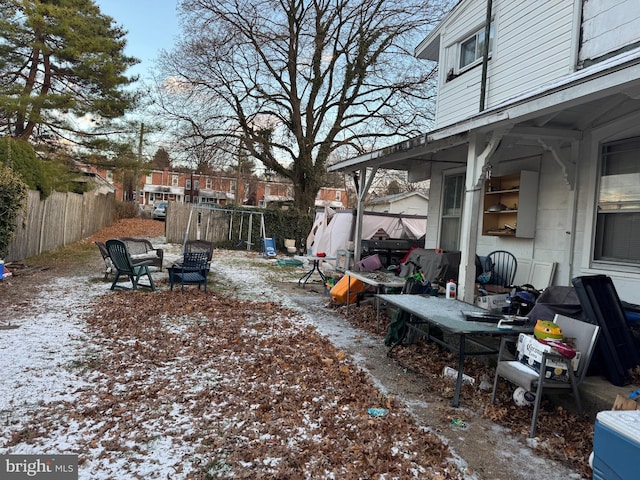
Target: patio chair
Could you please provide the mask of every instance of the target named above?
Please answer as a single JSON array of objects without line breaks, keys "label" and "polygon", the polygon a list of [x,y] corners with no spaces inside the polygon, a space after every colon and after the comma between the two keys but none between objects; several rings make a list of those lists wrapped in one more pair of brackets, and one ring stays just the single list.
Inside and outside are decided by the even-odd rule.
[{"label": "patio chair", "polygon": [[[503,360],[507,344],[515,339],[502,336],[492,393],[491,402],[495,403],[498,380],[501,377],[518,386],[536,394],[532,419],[529,435],[530,439],[534,437],[539,409],[543,395],[546,391],[553,390],[557,391],[566,390],[572,391],[578,410],[582,414],[583,410],[579,392],[579,386],[587,371],[596,343],[600,328],[595,325],[568,317],[556,313],[554,321],[562,330],[564,337],[575,339],[575,350],[581,353],[576,373],[574,373],[570,360],[562,355],[554,353],[544,353],[539,372],[532,367],[517,360]],[[568,370],[569,381],[553,380],[545,377],[546,364],[548,360],[564,362]]]},{"label": "patio chair", "polygon": [[499,289],[508,288],[512,286],[516,275],[517,267],[517,261],[514,255],[508,251],[498,250],[490,253],[486,256],[484,270],[486,272],[490,272],[490,277],[484,286],[486,290],[492,290],[492,286]]},{"label": "patio chair", "polygon": [[110,257],[105,244],[106,243],[97,241],[94,242],[99,249],[105,265],[104,277],[105,281],[114,270],[113,263]]},{"label": "patio chair", "polygon": [[186,240],[184,247],[184,253],[201,252],[207,252],[207,261],[211,262],[213,253],[213,243],[209,241],[203,240]]},{"label": "patio chair", "polygon": [[207,277],[210,267],[207,252],[185,252],[182,262],[169,268],[170,289],[172,290],[175,283],[179,282],[181,285],[181,292],[184,293],[184,286],[190,284],[198,284],[198,291],[203,284],[205,293],[207,289]]},{"label": "patio chair", "polygon": [[[136,263],[132,260],[126,245],[122,240],[111,239],[106,242],[106,248],[110,258],[116,270],[116,274],[111,287],[111,291],[117,288],[124,289],[131,289],[135,290],[139,287],[145,287],[155,291],[155,285],[148,266],[152,264],[152,260],[147,260]],[[131,288],[117,284],[121,276],[127,276],[133,284]],[[150,282],[147,284],[140,283],[140,279],[146,276]]]}]

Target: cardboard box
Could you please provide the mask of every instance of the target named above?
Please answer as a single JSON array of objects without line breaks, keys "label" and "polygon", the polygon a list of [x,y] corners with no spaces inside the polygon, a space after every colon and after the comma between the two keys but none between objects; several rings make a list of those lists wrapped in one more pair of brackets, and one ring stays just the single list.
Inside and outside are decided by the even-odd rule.
[{"label": "cardboard box", "polygon": [[502,311],[502,308],[508,307],[509,305],[507,302],[508,294],[498,294],[496,295],[492,295],[478,296],[476,299],[476,305],[481,308],[491,311]]},{"label": "cardboard box", "polygon": [[[517,355],[519,361],[533,368],[539,372],[541,367],[543,353],[545,353],[553,351],[551,347],[540,342],[531,334],[526,334],[520,333],[517,345]],[[548,360],[546,365],[545,374],[545,378],[554,380],[569,381],[569,375],[566,366],[563,362],[554,360]],[[574,372],[577,370],[581,356],[580,352],[576,352],[576,356],[571,361]]]}]

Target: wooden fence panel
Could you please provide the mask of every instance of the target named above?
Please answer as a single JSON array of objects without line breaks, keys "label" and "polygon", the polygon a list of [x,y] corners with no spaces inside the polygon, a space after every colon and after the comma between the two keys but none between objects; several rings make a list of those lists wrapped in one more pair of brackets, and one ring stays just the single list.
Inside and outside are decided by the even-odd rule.
[{"label": "wooden fence panel", "polygon": [[100,229],[113,223],[115,216],[115,198],[114,194],[106,195],[97,195],[91,192],[83,194],[53,192],[46,200],[41,200],[39,191],[29,191],[26,204],[17,220],[15,235],[9,246],[6,261],[19,261],[88,237]]},{"label": "wooden fence panel", "polygon": [[188,204],[170,203],[167,212],[165,231],[166,239],[168,243],[183,243],[188,229],[187,239],[190,240],[198,239],[211,241],[215,244],[228,241],[229,237],[229,223],[230,213],[224,211],[205,208],[193,208]]},{"label": "wooden fence panel", "polygon": [[64,244],[65,215],[66,211],[66,193],[54,192],[44,201],[44,209],[43,220],[41,224],[40,244],[38,253],[52,250]]}]

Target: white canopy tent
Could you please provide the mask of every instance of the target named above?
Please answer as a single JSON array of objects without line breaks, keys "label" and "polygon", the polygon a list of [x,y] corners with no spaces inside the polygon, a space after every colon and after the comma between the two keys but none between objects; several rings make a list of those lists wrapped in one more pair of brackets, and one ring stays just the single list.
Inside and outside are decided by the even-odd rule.
[{"label": "white canopy tent", "polygon": [[[335,257],[338,250],[348,249],[349,244],[353,242],[354,236],[356,217],[354,210],[336,210],[326,207],[325,209],[317,212],[313,227],[307,238],[307,251],[314,255],[323,251],[328,257]],[[416,239],[422,238],[426,232],[427,217],[423,216],[392,214],[372,212],[364,212],[363,219],[361,240],[369,240],[382,230],[391,238],[397,239],[401,238]]]}]

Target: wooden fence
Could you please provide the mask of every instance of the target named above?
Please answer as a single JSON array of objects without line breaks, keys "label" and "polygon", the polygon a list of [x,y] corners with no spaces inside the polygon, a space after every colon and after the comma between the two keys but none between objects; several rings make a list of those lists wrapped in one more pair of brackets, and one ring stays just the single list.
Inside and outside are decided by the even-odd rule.
[{"label": "wooden fence", "polygon": [[239,209],[221,209],[199,208],[186,204],[170,202],[167,211],[165,230],[166,242],[182,244],[185,239],[192,240],[197,239],[211,241],[217,246],[234,247],[240,247],[251,249],[260,249],[262,235],[261,224],[264,220],[261,212]]},{"label": "wooden fence", "polygon": [[54,192],[44,200],[40,200],[40,193],[36,191],[29,191],[27,202],[22,214],[18,216],[15,235],[9,246],[6,261],[17,261],[46,252],[77,241],[90,236],[102,228],[113,223],[115,215],[115,196],[111,194],[97,194],[93,192],[89,192],[82,194]]}]

